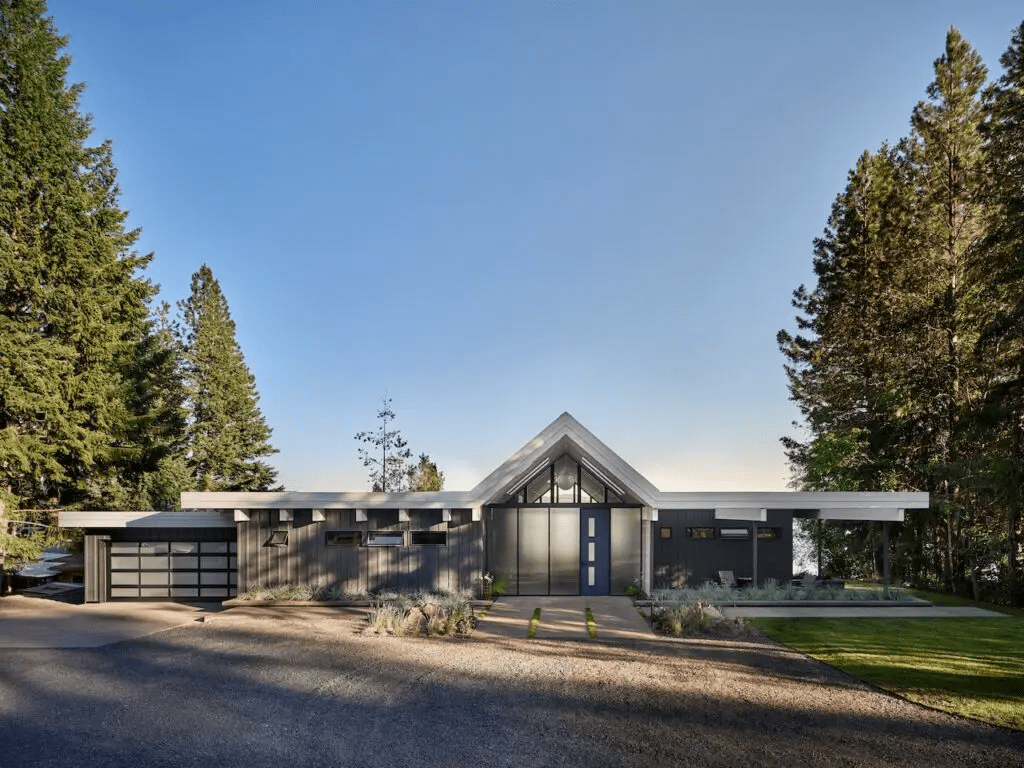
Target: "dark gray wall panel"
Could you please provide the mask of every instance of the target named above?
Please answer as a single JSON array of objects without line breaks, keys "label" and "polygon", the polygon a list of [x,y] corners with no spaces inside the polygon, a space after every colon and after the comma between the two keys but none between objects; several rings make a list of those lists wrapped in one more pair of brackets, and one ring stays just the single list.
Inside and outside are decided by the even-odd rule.
[{"label": "dark gray wall panel", "polygon": [[[743,527],[751,530],[752,524],[747,521],[716,520],[713,510],[659,510],[659,520],[653,523],[654,559],[653,588],[677,588],[685,586],[698,586],[705,580],[717,580],[719,570],[731,570],[736,578],[753,577],[753,544],[750,538],[732,541],[720,539],[719,532],[720,528]],[[779,528],[780,536],[776,540],[758,540],[758,567],[756,576],[759,584],[770,578],[785,584],[791,576],[792,564],[792,513],[788,511],[769,511],[767,521],[757,526]],[[690,527],[713,528],[716,535],[710,539],[687,538],[686,531]],[[669,539],[661,537],[662,527],[671,529],[672,535]]]}]

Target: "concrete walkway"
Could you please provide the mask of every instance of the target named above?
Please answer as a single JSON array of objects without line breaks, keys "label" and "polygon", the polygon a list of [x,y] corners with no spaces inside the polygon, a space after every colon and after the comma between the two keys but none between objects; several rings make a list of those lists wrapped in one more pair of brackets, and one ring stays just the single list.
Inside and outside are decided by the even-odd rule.
[{"label": "concrete walkway", "polygon": [[726,607],[721,609],[726,618],[1004,618],[1007,614],[974,607],[920,606],[859,606],[855,604],[821,607],[793,606],[776,606]]},{"label": "concrete walkway", "polygon": [[598,597],[566,596],[516,597],[505,596],[496,601],[491,609],[475,630],[474,635],[481,638],[525,639],[535,607],[542,610],[535,638],[545,640],[590,640],[586,623],[586,608],[589,604],[595,618],[597,634],[596,640],[649,640],[655,637],[645,619],[639,615],[629,598],[604,596]]},{"label": "concrete walkway", "polygon": [[90,648],[142,637],[178,626],[194,622],[208,614],[222,609],[219,603],[195,604],[144,602],[101,603],[78,605],[63,603],[52,600],[13,595],[0,599],[0,648]]}]

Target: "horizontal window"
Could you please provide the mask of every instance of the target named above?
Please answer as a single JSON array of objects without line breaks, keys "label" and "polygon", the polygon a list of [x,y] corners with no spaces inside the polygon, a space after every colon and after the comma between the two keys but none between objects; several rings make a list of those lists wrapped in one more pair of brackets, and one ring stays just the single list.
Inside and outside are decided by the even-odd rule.
[{"label": "horizontal window", "polygon": [[768,527],[764,528],[758,528],[758,540],[769,540],[781,538],[781,529],[776,527]]},{"label": "horizontal window", "polygon": [[401,531],[371,531],[367,533],[366,546],[404,546],[404,533]]},{"label": "horizontal window", "polygon": [[689,527],[687,530],[687,538],[696,539],[714,539],[714,527]]},{"label": "horizontal window", "polygon": [[726,528],[724,527],[718,530],[720,538],[726,540],[745,540],[750,538],[750,529],[746,528]]},{"label": "horizontal window", "polygon": [[424,530],[420,531],[411,531],[411,545],[434,546],[447,546],[447,531],[442,530],[438,531]]},{"label": "horizontal window", "polygon": [[340,531],[325,531],[325,546],[354,547],[362,545],[362,532],[357,530],[346,530]]}]

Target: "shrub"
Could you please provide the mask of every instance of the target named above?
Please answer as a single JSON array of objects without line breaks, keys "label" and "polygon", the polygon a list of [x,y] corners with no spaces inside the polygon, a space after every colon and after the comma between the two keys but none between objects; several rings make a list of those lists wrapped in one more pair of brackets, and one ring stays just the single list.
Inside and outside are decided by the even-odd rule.
[{"label": "shrub", "polygon": [[411,595],[397,592],[379,593],[368,615],[368,631],[378,634],[468,635],[475,627],[476,621],[469,592],[459,591],[451,592],[443,590],[436,592],[418,592]]},{"label": "shrub", "polygon": [[745,635],[751,632],[746,622],[741,619],[727,619],[711,604],[702,600],[698,600],[688,605],[667,606],[655,605],[652,610],[652,626],[655,631],[676,636],[708,635],[733,637]]}]

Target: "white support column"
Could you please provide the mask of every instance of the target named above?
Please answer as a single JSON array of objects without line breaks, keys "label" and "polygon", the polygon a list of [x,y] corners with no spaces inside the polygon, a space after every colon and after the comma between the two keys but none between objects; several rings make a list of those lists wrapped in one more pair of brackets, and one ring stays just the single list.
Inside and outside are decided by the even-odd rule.
[{"label": "white support column", "polygon": [[355,520],[358,524],[358,522],[367,522],[368,518],[366,509],[355,509]]},{"label": "white support column", "polygon": [[232,511],[234,512],[233,516],[234,522],[248,522],[250,519],[248,513],[244,510],[236,509]]},{"label": "white support column", "polygon": [[409,509],[399,509],[399,522],[410,522]]},{"label": "white support column", "polygon": [[479,522],[483,520],[482,513],[482,507],[473,507],[472,510],[472,522]]},{"label": "white support column", "polygon": [[448,508],[442,510],[442,522],[450,522],[452,518],[452,510]]},{"label": "white support column", "polygon": [[752,528],[751,532],[752,536],[752,587],[758,586],[758,523],[755,519],[752,523]]},{"label": "white support column", "polygon": [[321,509],[312,509],[312,520],[315,522],[324,522],[326,519],[325,514],[325,510]]},{"label": "white support column", "polygon": [[293,519],[293,511],[289,509],[278,509],[279,515],[279,522],[292,521]]}]

